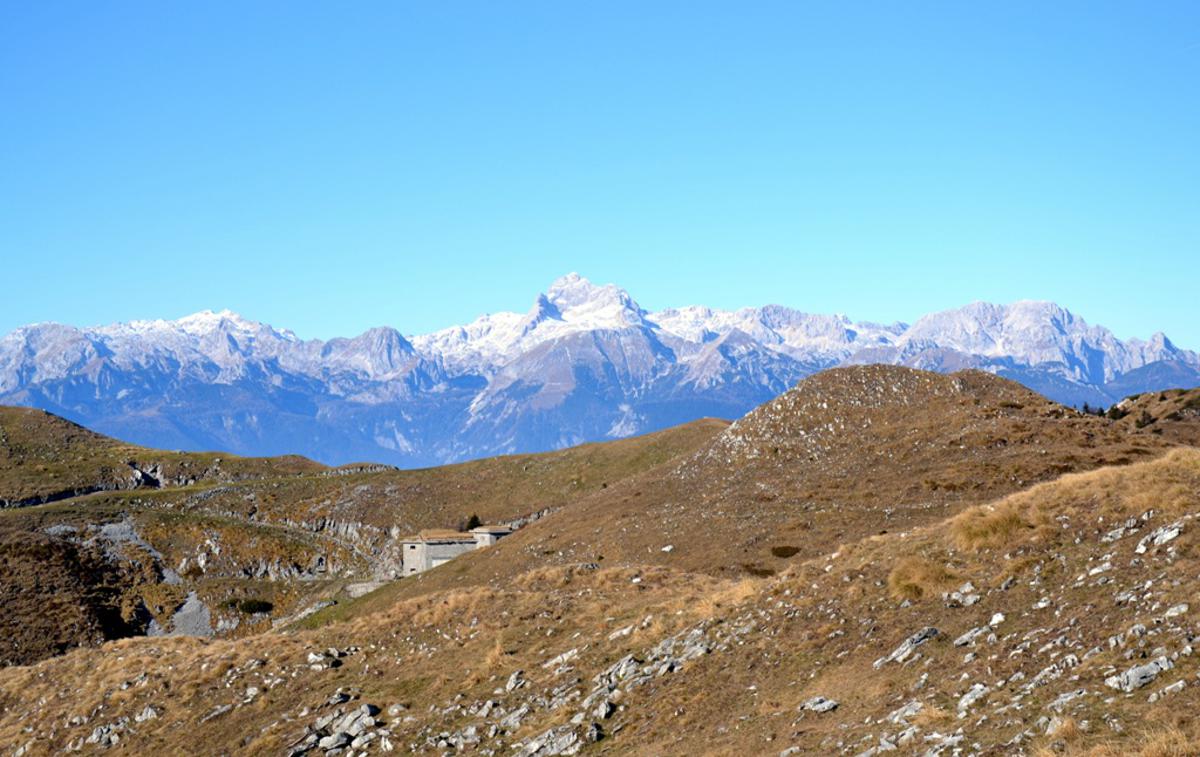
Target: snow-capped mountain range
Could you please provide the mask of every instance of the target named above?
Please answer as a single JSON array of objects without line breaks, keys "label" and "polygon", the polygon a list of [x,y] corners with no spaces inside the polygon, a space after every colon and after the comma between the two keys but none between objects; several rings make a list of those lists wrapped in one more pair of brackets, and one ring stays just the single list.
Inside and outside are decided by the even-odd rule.
[{"label": "snow-capped mountain range", "polygon": [[307,340],[230,312],[204,312],[173,321],[153,320],[82,329],[50,322],[22,327],[0,339],[0,403],[41,407],[117,437],[156,447],[225,450],[243,454],[297,453],[332,463],[369,459],[406,466],[429,465],[495,454],[537,451],[646,432],[704,416],[738,417],[813,372],[842,364],[881,362],[945,371],[974,367],[1005,375],[1066,404],[1106,405],[1133,392],[1200,385],[1200,354],[1175,347],[1163,334],[1123,341],[1050,302],[980,303],[925,316],[912,325],[856,323],[843,316],[814,315],[775,305],[731,311],[692,306],[647,313],[624,290],[570,274],[553,283],[527,313],[498,313],[431,334],[408,337],[389,327],[374,328],[354,338]]}]

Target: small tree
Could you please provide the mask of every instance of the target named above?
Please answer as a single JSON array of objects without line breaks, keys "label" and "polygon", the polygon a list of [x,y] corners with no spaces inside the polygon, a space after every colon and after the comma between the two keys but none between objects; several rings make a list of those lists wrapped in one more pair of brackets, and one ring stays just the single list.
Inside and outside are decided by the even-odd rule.
[{"label": "small tree", "polygon": [[483,524],[478,515],[473,513],[467,520],[461,530],[466,531],[482,526]]}]

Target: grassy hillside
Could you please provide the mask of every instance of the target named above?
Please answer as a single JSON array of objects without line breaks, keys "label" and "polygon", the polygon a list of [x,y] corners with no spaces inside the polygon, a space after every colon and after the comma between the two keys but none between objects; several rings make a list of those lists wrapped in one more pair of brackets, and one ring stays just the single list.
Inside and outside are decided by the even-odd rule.
[{"label": "grassy hillside", "polygon": [[262,519],[302,521],[313,525],[322,521],[353,522],[378,530],[406,534],[427,528],[453,528],[475,513],[485,522],[506,521],[547,509],[554,509],[590,493],[606,491],[609,486],[694,450],[728,426],[726,421],[706,419],[640,437],[586,445],[548,453],[500,457],[422,470],[373,470],[248,482],[205,494],[202,502],[193,497],[165,497],[174,506],[250,514]]},{"label": "grassy hillside", "polygon": [[212,454],[171,453],[130,446],[36,410],[0,408],[5,455],[0,458],[0,497],[11,504],[49,499],[52,503],[0,509],[0,598],[0,626],[8,631],[0,662],[21,665],[76,646],[173,627],[173,619],[191,596],[203,603],[220,635],[234,637],[265,631],[300,611],[330,601],[345,601],[344,587],[385,578],[398,564],[398,536],[432,527],[452,527],[474,514],[488,521],[508,521],[552,508],[696,448],[728,425],[721,421],[700,421],[658,434],[544,454],[506,457],[429,470],[399,471],[383,466],[347,466],[333,470],[299,458],[241,458]]},{"label": "grassy hillside", "polygon": [[[491,521],[550,510],[499,544],[329,608],[298,623],[284,613],[233,632],[239,639],[129,638],[0,671],[0,743],[37,755],[116,741],[132,751],[316,755],[350,746],[353,752],[571,754],[858,754],[889,751],[941,754],[1187,754],[1199,737],[1195,609],[1200,606],[1200,450],[1186,446],[1194,419],[1179,410],[1187,395],[1154,397],[1155,423],[1085,416],[985,373],[942,375],[872,365],[822,373],[732,425],[701,423],[646,437],[545,455],[505,458],[427,471],[347,471],[100,494],[7,513],[21,532],[48,536],[133,520],[137,536],[172,560],[208,544],[210,565],[187,589],[244,598],[238,565],[264,553],[303,549],[302,544],[342,545],[346,567],[384,563],[391,532],[440,525],[474,512]],[[48,584],[70,582],[70,560],[44,555]],[[319,586],[325,597],[362,576],[351,570]],[[70,620],[92,630],[111,614]],[[99,570],[93,587],[102,598],[109,575]],[[321,582],[281,582],[281,592]],[[21,560],[17,573],[39,581]]]},{"label": "grassy hillside", "polygon": [[1195,446],[1200,443],[1200,389],[1176,389],[1137,395],[1127,398],[1110,409],[1109,417],[1114,418],[1121,427],[1128,429],[1139,429],[1179,443]]},{"label": "grassy hillside", "polygon": [[[1200,451],[1180,450],[1149,462],[1067,476],[905,533],[877,535],[810,560],[797,561],[773,578],[723,579],[657,567],[606,568],[584,565],[537,569],[501,586],[432,593],[349,623],[287,635],[271,634],[232,642],[137,638],[0,673],[0,741],[31,745],[31,753],[61,748],[102,728],[114,729],[128,749],[178,749],[180,733],[205,733],[197,753],[277,754],[330,734],[329,722],[372,704],[367,753],[377,753],[384,739],[396,750],[443,752],[451,744],[508,751],[515,745],[571,742],[593,753],[630,754],[855,754],[884,743],[906,752],[1069,753],[1183,754],[1200,736],[1195,685],[1198,664],[1189,644],[1200,590],[1195,518],[1200,512]],[[1164,660],[1154,673],[1120,676],[1153,660]],[[906,654],[896,653],[910,637],[923,639]]]},{"label": "grassy hillside", "polygon": [[[378,595],[360,600],[363,613],[421,592],[507,581],[525,570],[546,565],[594,562],[605,566],[653,564],[732,577],[771,574],[794,562],[876,534],[902,531],[938,521],[962,509],[1067,473],[1149,459],[1176,445],[1171,437],[1064,408],[1008,380],[978,372],[944,375],[888,366],[862,366],[821,372],[743,418],[695,452],[582,498],[491,549],[460,558],[441,570],[381,589]],[[326,616],[345,617],[360,611],[344,605]]]},{"label": "grassy hillside", "polygon": [[274,458],[247,458],[215,453],[182,453],[148,449],[97,434],[57,416],[36,409],[0,406],[0,501],[10,506],[40,503],[97,491],[183,485],[264,477],[309,474],[325,470],[325,466],[297,456]]}]

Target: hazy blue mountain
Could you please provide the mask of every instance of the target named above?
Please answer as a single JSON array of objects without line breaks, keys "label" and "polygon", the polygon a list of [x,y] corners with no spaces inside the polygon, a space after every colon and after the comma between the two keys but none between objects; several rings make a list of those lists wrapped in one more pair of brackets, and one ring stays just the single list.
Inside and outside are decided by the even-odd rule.
[{"label": "hazy blue mountain", "polygon": [[42,407],[108,434],[155,447],[227,450],[243,454],[299,453],[330,463],[372,459],[407,466],[429,465],[494,454],[535,451],[646,432],[703,416],[737,417],[815,371],[845,363],[886,362],[940,371],[978,368],[1007,376],[1063,403],[1105,405],[1135,392],[1200,385],[1200,355],[1176,347],[1163,335],[1125,341],[1050,302],[977,303],[925,316],[912,325],[852,322],[844,316],[814,315],[775,305],[731,311],[692,306],[649,314],[616,285],[597,286],[573,273],[558,280],[524,313],[498,313],[431,334],[407,337],[389,327],[374,328],[354,338],[307,340],[230,312],[203,312],[175,321],[142,321],[83,329],[54,323],[24,326],[0,339],[0,403]]}]

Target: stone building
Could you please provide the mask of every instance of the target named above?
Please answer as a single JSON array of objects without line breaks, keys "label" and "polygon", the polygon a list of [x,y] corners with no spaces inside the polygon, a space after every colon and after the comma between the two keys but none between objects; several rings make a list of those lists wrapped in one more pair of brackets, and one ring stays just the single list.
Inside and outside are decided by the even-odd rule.
[{"label": "stone building", "polygon": [[468,532],[435,529],[427,530],[401,540],[402,552],[402,575],[407,576],[414,575],[436,567],[466,552],[479,548],[489,546],[511,533],[512,529],[506,526],[480,526]]},{"label": "stone building", "polygon": [[500,525],[488,526],[484,525],[475,528],[470,531],[474,536],[478,547],[489,546],[496,543],[499,539],[512,533],[513,529],[507,526]]}]

